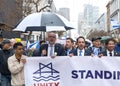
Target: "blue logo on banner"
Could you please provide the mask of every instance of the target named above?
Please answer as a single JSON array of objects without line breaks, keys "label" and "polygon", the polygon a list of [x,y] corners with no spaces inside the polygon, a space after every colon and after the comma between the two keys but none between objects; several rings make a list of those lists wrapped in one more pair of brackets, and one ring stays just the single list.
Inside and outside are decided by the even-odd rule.
[{"label": "blue logo on banner", "polygon": [[47,64],[47,65],[40,63],[39,64],[39,69],[33,73],[34,77],[33,75],[33,80],[37,82],[42,81],[56,81],[60,79],[60,76],[58,71],[54,69],[53,68],[52,63]]}]

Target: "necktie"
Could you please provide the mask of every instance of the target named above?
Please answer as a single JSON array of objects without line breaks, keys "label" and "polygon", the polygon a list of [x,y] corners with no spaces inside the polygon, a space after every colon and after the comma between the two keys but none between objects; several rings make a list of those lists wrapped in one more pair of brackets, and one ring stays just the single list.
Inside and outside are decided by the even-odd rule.
[{"label": "necktie", "polygon": [[109,55],[112,56],[112,53],[110,51]]},{"label": "necktie", "polygon": [[69,55],[70,51],[71,50],[67,50],[67,55]]},{"label": "necktie", "polygon": [[53,54],[53,46],[51,44],[50,49],[50,56],[54,55]]},{"label": "necktie", "polygon": [[82,56],[82,50],[79,51],[79,56]]},{"label": "necktie", "polygon": [[94,55],[98,55],[98,49],[96,48],[94,48]]}]

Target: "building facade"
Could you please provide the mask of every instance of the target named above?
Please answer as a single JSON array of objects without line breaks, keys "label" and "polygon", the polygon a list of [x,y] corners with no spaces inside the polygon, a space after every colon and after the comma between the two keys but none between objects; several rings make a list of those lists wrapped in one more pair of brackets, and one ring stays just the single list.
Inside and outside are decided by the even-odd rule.
[{"label": "building facade", "polygon": [[106,6],[107,10],[106,16],[107,20],[106,18],[107,21],[106,24],[107,22],[107,31],[110,35],[110,0]]},{"label": "building facade", "polygon": [[[114,20],[119,22],[120,24],[120,0],[112,0],[108,3],[110,3],[110,18],[114,19]],[[113,37],[118,37],[118,36],[120,33],[120,28],[117,29],[113,29],[110,25],[111,29],[110,27],[110,33],[111,33]]]},{"label": "building facade", "polygon": [[78,31],[77,31],[79,35],[81,31],[83,25],[85,24],[84,15],[83,13],[79,13],[78,16]]},{"label": "building facade", "polygon": [[[68,8],[58,8],[60,9],[56,12],[65,18],[69,21],[70,21],[70,9]],[[66,38],[67,36],[71,37],[71,31],[66,31],[68,32],[64,33],[67,34]],[[62,33],[59,35],[63,35],[63,33]]]},{"label": "building facade", "polygon": [[[21,19],[23,14],[22,13],[22,2],[23,4],[22,0],[0,0],[0,31],[1,29],[3,33],[3,37],[5,38],[18,37],[21,36],[20,35],[20,33],[19,36],[18,35],[18,34],[14,34],[15,33],[17,32],[11,32],[14,27],[19,20]],[[12,34],[9,33],[14,33]]]},{"label": "building facade", "polygon": [[86,24],[90,26],[90,27],[94,27],[96,20],[97,18],[98,20],[99,14],[99,7],[88,4],[84,5],[84,18],[86,22]]},{"label": "building facade", "polygon": [[99,15],[99,8],[96,6],[94,6],[90,4],[85,4],[84,7],[84,13],[80,13],[78,16],[78,34],[80,34],[82,36],[87,37],[87,36],[93,28],[94,30],[96,26],[95,25],[96,19],[98,19]]},{"label": "building facade", "polygon": [[70,20],[70,9],[68,8],[60,8],[58,12],[57,13],[61,15],[67,19],[69,22]]},{"label": "building facade", "polygon": [[78,34],[82,36],[86,37],[86,36],[90,29],[90,28],[89,24],[88,26],[85,20],[84,15],[83,13],[79,13],[78,18]]},{"label": "building facade", "polygon": [[95,23],[96,28],[98,31],[102,30],[107,32],[106,26],[107,28],[106,23],[107,25],[106,21],[107,23],[106,18],[106,13],[103,13],[98,19]]}]

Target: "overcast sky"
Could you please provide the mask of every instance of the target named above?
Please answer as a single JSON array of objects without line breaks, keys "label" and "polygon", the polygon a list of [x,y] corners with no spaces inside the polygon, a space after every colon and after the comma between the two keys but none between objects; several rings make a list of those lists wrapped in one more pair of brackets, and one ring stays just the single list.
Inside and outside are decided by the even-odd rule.
[{"label": "overcast sky", "polygon": [[72,10],[76,11],[77,12],[82,12],[83,10],[83,5],[86,4],[91,4],[99,7],[100,8],[100,12],[104,12],[105,11],[105,7],[109,0],[54,0],[55,4],[57,8],[57,9],[63,7],[68,7]]},{"label": "overcast sky", "polygon": [[98,6],[100,11],[100,14],[104,13],[105,11],[106,13],[106,4],[107,4],[109,0],[54,0],[55,5],[57,8],[58,9],[62,7],[66,7],[70,8],[70,13],[71,19],[70,17],[71,21],[76,22],[77,22],[78,13],[81,12],[83,12],[84,8],[84,4],[91,4],[95,6]]},{"label": "overcast sky", "polygon": [[[109,0],[54,0],[55,5],[57,9],[64,7],[66,7],[70,8],[70,20],[71,22],[74,26],[75,27],[77,28],[77,23],[78,19],[77,21],[78,17],[78,13],[83,12],[84,8],[84,4],[92,4],[94,6],[98,6],[99,8],[100,14],[104,13],[105,11],[106,13],[106,6]],[[75,33],[76,35],[76,32]]]}]

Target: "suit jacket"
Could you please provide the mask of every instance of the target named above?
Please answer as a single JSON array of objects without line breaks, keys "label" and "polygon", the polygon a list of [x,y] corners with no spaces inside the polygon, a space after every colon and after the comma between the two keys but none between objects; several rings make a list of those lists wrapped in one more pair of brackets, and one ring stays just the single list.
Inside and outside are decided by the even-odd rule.
[{"label": "suit jacket", "polygon": [[[92,52],[87,49],[85,49],[84,57],[85,56],[91,56]],[[77,48],[72,51],[70,52],[73,53],[74,57],[75,56],[79,55],[77,53]]]},{"label": "suit jacket", "polygon": [[[74,53],[72,52],[76,49],[75,48],[71,48],[73,49],[69,51],[69,54]],[[65,48],[65,56],[67,56],[67,48]]]},{"label": "suit jacket", "polygon": [[[103,56],[107,56],[107,51],[106,50],[104,51],[99,53],[99,54],[103,54]],[[114,51],[114,56],[120,56],[120,52],[118,52]]]},{"label": "suit jacket", "polygon": [[[88,48],[88,50],[93,53],[91,54],[94,54],[94,47],[93,46]],[[99,47],[99,50],[98,55],[99,53],[100,52],[104,51],[104,48],[103,47]]]},{"label": "suit jacket", "polygon": [[[54,51],[55,52],[57,53],[57,56],[64,56],[65,55],[65,51],[64,47],[60,44],[59,43],[55,43],[55,44],[54,48],[55,46]],[[48,44],[43,44],[43,46],[42,44],[39,50],[40,51],[34,52],[33,51],[33,56],[41,56],[42,52],[42,50],[46,50],[46,55],[44,56],[48,56],[47,52],[48,54]]]}]

